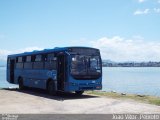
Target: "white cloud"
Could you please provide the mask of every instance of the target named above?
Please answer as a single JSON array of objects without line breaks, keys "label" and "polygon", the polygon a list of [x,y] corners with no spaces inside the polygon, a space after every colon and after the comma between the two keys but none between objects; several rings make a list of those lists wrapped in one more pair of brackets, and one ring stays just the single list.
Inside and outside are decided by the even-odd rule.
[{"label": "white cloud", "polygon": [[30,52],[36,50],[42,50],[44,48],[36,47],[28,47],[26,48],[17,50],[17,51],[14,52],[17,53]]},{"label": "white cloud", "polygon": [[134,13],[134,15],[139,15],[151,13],[160,13],[160,8],[154,8],[152,9],[139,10],[136,10]]},{"label": "white cloud", "polygon": [[[139,9],[134,12],[134,15],[139,15],[151,13],[160,13],[160,8],[147,8],[143,10]],[[151,0],[153,1],[150,0],[150,2],[154,3],[154,5],[158,4],[159,3],[160,5],[160,0],[155,0],[157,1]],[[139,3],[142,3],[147,1],[147,0],[138,0]],[[156,3],[155,4],[155,2],[156,2]],[[148,1],[149,2],[149,0]]]},{"label": "white cloud", "polygon": [[[131,39],[127,39],[117,36],[115,36],[110,38],[108,37],[104,37],[94,41],[89,41],[88,39],[88,44],[90,43],[89,47],[90,46],[92,47],[99,48],[101,52],[101,54],[103,59],[109,59],[115,61],[160,61],[160,42],[146,42],[143,40],[144,38],[138,35],[135,35],[137,36],[133,36]],[[0,60],[6,60],[8,54],[14,54],[19,53],[36,50],[42,50],[42,48],[36,47],[30,47],[22,49],[21,49],[14,51],[4,50],[0,49]],[[84,42],[83,45],[84,47]]]},{"label": "white cloud", "polygon": [[11,51],[0,49],[0,60],[6,60],[7,55],[11,53]]},{"label": "white cloud", "polygon": [[155,13],[160,13],[160,8],[155,8],[153,9]]},{"label": "white cloud", "polygon": [[92,42],[93,47],[99,48],[101,50],[102,58],[104,59],[108,59],[116,61],[160,61],[160,41],[159,43],[155,42],[146,42],[143,40],[139,40],[127,39],[117,36],[111,38],[105,37]]},{"label": "white cloud", "polygon": [[11,54],[15,54],[19,53],[28,52],[35,50],[42,50],[42,48],[36,47],[28,47],[26,48],[13,51],[6,50],[0,49],[0,60],[4,60],[3,61],[7,59],[7,55]]},{"label": "white cloud", "polygon": [[134,13],[134,15],[138,15],[147,14],[149,13],[150,9],[147,9],[143,10],[136,10]]},{"label": "white cloud", "polygon": [[156,3],[160,3],[160,0],[157,0],[153,1],[155,0],[136,0],[140,3],[143,3],[147,1],[149,1],[156,2],[157,1],[158,2]]},{"label": "white cloud", "polygon": [[139,3],[142,3],[146,1],[147,0],[138,0]]}]

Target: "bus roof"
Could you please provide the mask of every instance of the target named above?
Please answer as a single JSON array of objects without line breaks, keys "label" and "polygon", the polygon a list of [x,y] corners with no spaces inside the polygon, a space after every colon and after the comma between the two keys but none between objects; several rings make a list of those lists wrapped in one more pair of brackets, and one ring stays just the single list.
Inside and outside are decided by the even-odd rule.
[{"label": "bus roof", "polygon": [[52,49],[48,49],[38,50],[34,50],[31,52],[27,52],[16,54],[12,54],[7,56],[10,57],[16,57],[20,56],[33,55],[40,54],[45,53],[43,54],[47,53],[56,52],[60,52],[65,51],[71,48],[84,48],[95,49],[97,48],[87,47],[83,47],[74,46],[70,47],[56,47]]}]

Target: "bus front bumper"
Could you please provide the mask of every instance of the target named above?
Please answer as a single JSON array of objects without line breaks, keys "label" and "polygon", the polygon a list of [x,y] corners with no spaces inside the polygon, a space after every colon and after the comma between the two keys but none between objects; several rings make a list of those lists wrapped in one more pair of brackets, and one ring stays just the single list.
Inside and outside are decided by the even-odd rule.
[{"label": "bus front bumper", "polygon": [[86,85],[82,84],[77,84],[69,83],[71,84],[67,84],[66,89],[67,87],[66,91],[81,91],[94,90],[102,90],[102,84],[90,84]]}]

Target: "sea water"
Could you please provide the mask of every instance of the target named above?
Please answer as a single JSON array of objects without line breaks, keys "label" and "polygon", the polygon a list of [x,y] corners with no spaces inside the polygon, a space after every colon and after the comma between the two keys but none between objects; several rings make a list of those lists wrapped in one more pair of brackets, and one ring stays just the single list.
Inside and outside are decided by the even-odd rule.
[{"label": "sea water", "polygon": [[14,86],[13,84],[9,84],[6,80],[6,67],[0,67],[0,88],[6,88]]},{"label": "sea water", "polygon": [[[127,93],[140,94],[149,95],[160,96],[160,68],[158,67],[103,67],[103,87],[103,91],[114,91],[122,93]],[[0,67],[0,88],[15,87],[13,84],[9,84],[6,80],[6,68],[4,67]]]},{"label": "sea water", "polygon": [[104,67],[103,70],[103,90],[106,91],[114,91],[123,93],[127,93],[140,94],[149,95],[160,96],[160,68],[158,67]]}]

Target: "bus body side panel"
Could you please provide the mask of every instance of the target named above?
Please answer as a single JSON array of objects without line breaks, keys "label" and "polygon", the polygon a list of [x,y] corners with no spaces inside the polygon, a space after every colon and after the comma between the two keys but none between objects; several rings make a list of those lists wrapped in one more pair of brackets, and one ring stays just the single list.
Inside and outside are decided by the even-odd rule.
[{"label": "bus body side panel", "polygon": [[15,70],[15,77],[17,85],[18,83],[18,78],[21,77],[23,78],[23,84],[26,86],[30,87],[39,88],[46,89],[47,80],[49,79],[56,80],[57,76],[57,71],[55,70],[28,70],[19,69]]}]

